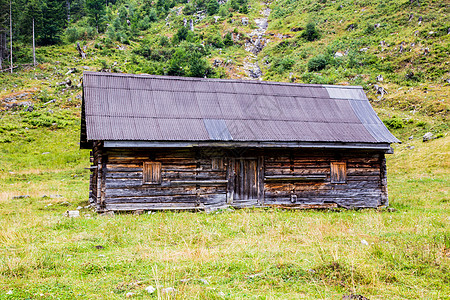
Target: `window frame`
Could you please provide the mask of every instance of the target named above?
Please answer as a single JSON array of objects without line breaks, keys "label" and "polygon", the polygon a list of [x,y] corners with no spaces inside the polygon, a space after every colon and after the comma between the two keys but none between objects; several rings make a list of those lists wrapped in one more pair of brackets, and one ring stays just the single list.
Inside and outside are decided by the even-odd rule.
[{"label": "window frame", "polygon": [[[157,185],[161,184],[162,180],[162,167],[161,162],[143,162],[142,179],[143,186],[144,185]],[[157,172],[155,177],[155,175],[154,170],[156,166]],[[151,171],[151,176],[150,174]]]},{"label": "window frame", "polygon": [[[347,182],[347,162],[345,161],[331,161],[330,164],[330,182],[334,184],[346,184]],[[341,176],[342,174],[342,178],[340,178]]]}]

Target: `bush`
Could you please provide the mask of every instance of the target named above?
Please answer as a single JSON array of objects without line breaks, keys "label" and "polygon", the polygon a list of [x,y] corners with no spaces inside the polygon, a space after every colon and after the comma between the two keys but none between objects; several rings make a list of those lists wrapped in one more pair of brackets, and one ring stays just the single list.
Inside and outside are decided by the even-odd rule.
[{"label": "bush", "polygon": [[65,40],[69,43],[73,43],[79,40],[85,40],[92,39],[95,37],[96,33],[96,29],[90,26],[82,26],[72,25],[65,30],[64,35]]},{"label": "bush", "polygon": [[313,71],[319,71],[323,69],[327,66],[328,62],[325,56],[323,55],[319,55],[315,57],[314,57],[309,60],[307,65],[310,72]]},{"label": "bush", "polygon": [[271,67],[271,68],[281,74],[287,71],[291,70],[295,63],[295,60],[291,58],[287,57],[279,59],[278,59],[274,61]]},{"label": "bush", "polygon": [[311,22],[307,24],[305,31],[302,32],[301,37],[307,40],[308,41],[314,41],[319,39],[320,38],[320,34],[317,29],[314,23],[312,22]]},{"label": "bush", "polygon": [[224,36],[223,43],[225,46],[232,46],[234,43],[232,39],[231,33],[228,33]]},{"label": "bush", "polygon": [[220,35],[212,35],[207,38],[207,43],[212,45],[213,46],[217,48],[222,48],[224,45],[223,41]]},{"label": "bush", "polygon": [[212,15],[216,14],[219,10],[219,2],[218,4],[217,0],[210,0],[207,5],[207,14],[211,16]]},{"label": "bush", "polygon": [[395,116],[390,119],[387,119],[383,120],[383,123],[390,129],[399,129],[404,127],[404,123],[402,119],[401,119],[396,116]]}]

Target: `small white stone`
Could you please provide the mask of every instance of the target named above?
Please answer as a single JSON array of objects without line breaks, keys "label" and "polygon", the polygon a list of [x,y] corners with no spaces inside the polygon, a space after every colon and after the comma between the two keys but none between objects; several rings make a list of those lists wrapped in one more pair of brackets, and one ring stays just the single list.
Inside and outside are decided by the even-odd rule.
[{"label": "small white stone", "polygon": [[66,216],[72,218],[76,217],[80,217],[80,212],[77,210],[73,211],[68,211],[66,212]]},{"label": "small white stone", "polygon": [[135,294],[132,292],[128,292],[127,294],[126,292],[126,297],[129,298],[133,296]]},{"label": "small white stone", "polygon": [[176,289],[172,287],[168,287],[163,289],[162,288],[162,293],[165,294],[176,292]]},{"label": "small white stone", "polygon": [[361,240],[361,243],[364,245],[368,246],[369,244],[366,240],[362,239],[364,240]]},{"label": "small white stone", "polygon": [[149,286],[144,289],[150,294],[154,293],[156,290],[153,286]]},{"label": "small white stone", "polygon": [[9,291],[5,293],[8,295],[12,295],[13,294],[13,290],[9,290]]}]

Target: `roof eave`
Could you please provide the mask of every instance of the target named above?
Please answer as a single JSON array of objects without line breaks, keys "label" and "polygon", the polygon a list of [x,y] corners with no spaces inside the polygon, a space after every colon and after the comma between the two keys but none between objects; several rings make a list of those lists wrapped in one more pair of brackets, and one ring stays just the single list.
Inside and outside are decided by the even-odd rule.
[{"label": "roof eave", "polygon": [[261,148],[294,148],[337,149],[357,149],[391,151],[390,143],[365,143],[343,142],[315,142],[279,141],[127,141],[123,140],[119,141],[108,140],[104,142],[104,148],[178,148],[201,147],[229,147],[234,148],[238,147]]}]

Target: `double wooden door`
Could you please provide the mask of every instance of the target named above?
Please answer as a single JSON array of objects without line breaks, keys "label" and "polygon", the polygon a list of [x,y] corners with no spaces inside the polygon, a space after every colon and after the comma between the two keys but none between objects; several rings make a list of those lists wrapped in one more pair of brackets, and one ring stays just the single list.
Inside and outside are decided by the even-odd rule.
[{"label": "double wooden door", "polygon": [[237,206],[253,206],[258,204],[262,204],[263,193],[262,188],[263,190],[261,175],[262,177],[262,168],[260,160],[257,158],[231,158],[228,165],[228,203]]}]

